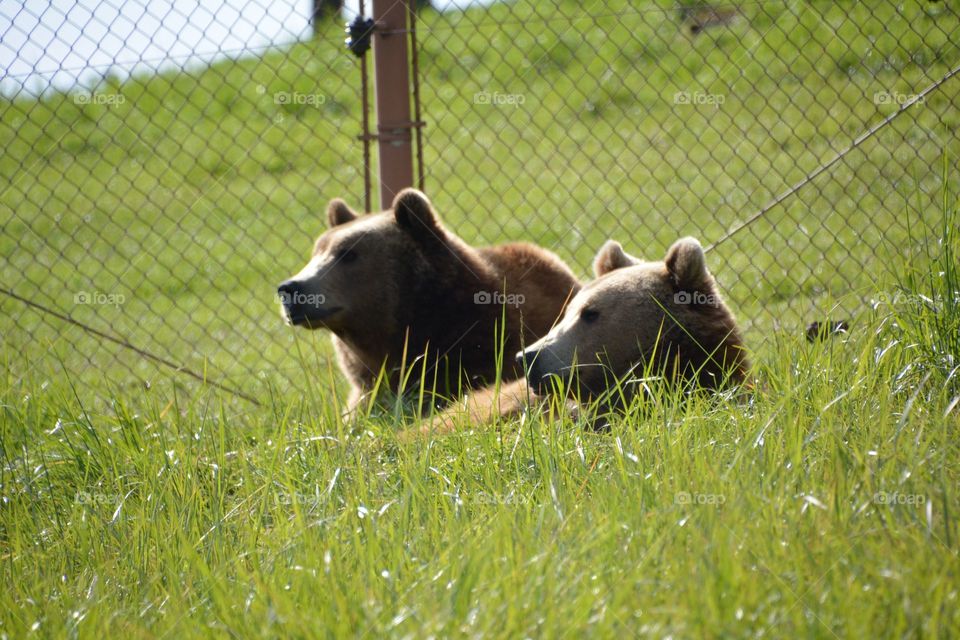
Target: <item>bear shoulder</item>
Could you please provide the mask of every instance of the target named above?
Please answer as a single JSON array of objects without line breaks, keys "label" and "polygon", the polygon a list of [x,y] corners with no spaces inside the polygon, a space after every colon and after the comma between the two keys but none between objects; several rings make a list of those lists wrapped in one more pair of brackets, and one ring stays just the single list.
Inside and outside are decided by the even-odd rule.
[{"label": "bear shoulder", "polygon": [[477,249],[481,255],[491,263],[501,280],[505,279],[518,285],[528,283],[540,288],[578,290],[580,283],[568,266],[553,252],[531,243],[523,242],[515,242]]}]

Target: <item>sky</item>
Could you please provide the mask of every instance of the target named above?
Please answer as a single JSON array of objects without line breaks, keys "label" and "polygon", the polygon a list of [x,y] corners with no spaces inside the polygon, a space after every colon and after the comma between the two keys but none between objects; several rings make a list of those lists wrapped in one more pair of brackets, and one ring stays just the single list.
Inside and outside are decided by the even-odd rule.
[{"label": "sky", "polygon": [[[123,77],[134,72],[203,65],[220,58],[254,55],[272,46],[283,46],[308,36],[311,0],[0,0],[0,93],[10,96],[22,93],[37,95],[50,90],[68,90],[78,85],[91,86],[108,74]],[[447,10],[485,3],[492,0],[432,0],[436,8]],[[359,0],[346,0],[343,20],[352,19],[357,13]],[[371,0],[366,0],[368,15]]]}]

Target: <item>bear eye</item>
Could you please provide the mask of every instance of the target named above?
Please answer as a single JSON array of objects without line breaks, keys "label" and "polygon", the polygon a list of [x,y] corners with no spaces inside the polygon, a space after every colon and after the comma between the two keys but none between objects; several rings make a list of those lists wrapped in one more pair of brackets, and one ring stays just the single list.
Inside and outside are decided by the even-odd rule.
[{"label": "bear eye", "polygon": [[336,260],[338,262],[345,263],[349,263],[354,262],[357,258],[357,252],[352,249],[346,249],[337,253]]},{"label": "bear eye", "polygon": [[585,322],[589,323],[595,321],[599,316],[599,311],[594,309],[586,308],[580,311],[580,319]]}]

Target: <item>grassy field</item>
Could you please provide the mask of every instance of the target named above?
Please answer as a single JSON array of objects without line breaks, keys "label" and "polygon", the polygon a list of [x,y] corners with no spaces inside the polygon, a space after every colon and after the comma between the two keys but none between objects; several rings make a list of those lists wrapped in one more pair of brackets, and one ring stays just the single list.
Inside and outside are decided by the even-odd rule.
[{"label": "grassy field", "polygon": [[[66,383],[16,388],[0,412],[2,454],[0,633],[7,637],[169,637],[227,635],[242,637],[561,637],[637,635],[659,637],[951,637],[960,633],[958,511],[960,507],[960,387],[957,376],[960,329],[957,193],[944,198],[951,212],[948,225],[903,267],[902,281],[888,283],[889,297],[846,338],[810,345],[799,338],[776,341],[758,364],[759,389],[747,404],[723,398],[682,399],[663,392],[614,421],[609,434],[590,434],[567,418],[552,422],[535,411],[523,421],[408,445],[395,440],[399,420],[362,418],[344,425],[323,399],[270,398],[262,410],[236,415],[213,390],[168,402],[145,390],[116,397],[110,411],[91,411]],[[15,367],[7,367],[7,384],[14,386]]]},{"label": "grassy field", "polygon": [[[329,390],[342,387],[322,335],[293,332],[280,324],[272,289],[303,262],[330,196],[362,203],[357,62],[336,49],[341,29],[317,41],[178,73],[108,80],[91,94],[114,97],[101,103],[65,94],[0,99],[0,280],[4,288],[257,395],[262,407],[189,380],[0,294],[0,637],[331,636],[339,635],[556,637],[586,633],[669,637],[949,637],[960,635],[957,514],[960,510],[958,244],[960,80],[951,81],[767,216],[709,254],[710,264],[747,329],[760,384],[748,405],[721,398],[678,399],[663,393],[626,413],[602,436],[535,413],[523,420],[425,443],[400,444],[394,435],[409,416],[378,416],[342,423]],[[461,12],[425,13],[420,24],[428,192],[449,226],[474,243],[526,237],[552,247],[586,278],[590,258],[606,237],[617,237],[631,253],[657,258],[678,235],[693,233],[709,244],[898,107],[875,95],[914,95],[960,62],[960,20],[948,2],[744,3],[740,20],[695,39],[683,32],[671,2],[610,2],[585,14],[581,2],[520,2]],[[839,314],[854,320],[851,336],[811,346],[801,337],[804,322]],[[677,93],[722,97],[723,105],[678,104]],[[485,104],[477,94],[511,96],[516,105]],[[276,99],[279,94],[315,97],[300,103]]]}]

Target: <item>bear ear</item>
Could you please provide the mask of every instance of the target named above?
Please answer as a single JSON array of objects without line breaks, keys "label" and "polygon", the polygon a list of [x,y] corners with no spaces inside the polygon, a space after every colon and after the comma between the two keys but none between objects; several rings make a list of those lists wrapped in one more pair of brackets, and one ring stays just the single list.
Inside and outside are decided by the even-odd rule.
[{"label": "bear ear", "polygon": [[687,290],[695,290],[705,285],[709,278],[709,273],[707,269],[704,251],[699,241],[692,237],[685,237],[674,243],[669,249],[665,258],[666,267],[672,278],[676,287]]},{"label": "bear ear", "polygon": [[427,196],[418,190],[411,188],[407,188],[400,192],[393,201],[393,210],[396,221],[400,227],[416,235],[427,234],[437,237],[442,233],[438,219]]},{"label": "bear ear", "polygon": [[330,227],[335,227],[351,221],[358,217],[356,213],[341,199],[335,197],[328,205],[327,212],[328,222]]},{"label": "bear ear", "polygon": [[614,270],[639,264],[640,260],[631,256],[624,251],[621,244],[613,240],[608,240],[601,248],[595,258],[593,263],[593,267],[596,277],[600,277]]}]

